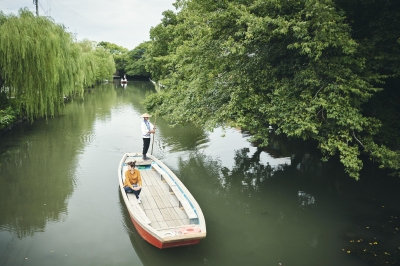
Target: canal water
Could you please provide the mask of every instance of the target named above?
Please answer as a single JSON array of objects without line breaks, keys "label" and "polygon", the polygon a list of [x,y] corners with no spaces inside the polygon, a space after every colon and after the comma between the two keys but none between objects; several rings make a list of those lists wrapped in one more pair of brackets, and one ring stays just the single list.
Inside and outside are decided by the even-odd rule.
[{"label": "canal water", "polygon": [[268,149],[262,150],[255,148],[248,141],[249,136],[237,129],[217,129],[211,132],[192,126],[170,128],[165,120],[159,117],[150,119],[159,128],[154,140],[153,153],[172,169],[196,198],[204,213],[207,226],[207,237],[195,246],[160,250],[143,241],[133,226],[118,190],[117,169],[119,161],[125,152],[141,151],[140,115],[147,111],[141,104],[146,95],[157,92],[150,82],[131,82],[125,88],[117,84],[103,84],[85,93],[85,98],[66,103],[65,115],[47,120],[38,120],[32,125],[21,125],[0,136],[0,266],[33,265],[37,266],[70,265],[275,265],[357,265],[397,265],[394,259],[400,246],[396,232],[400,226],[397,215],[400,200],[397,180],[381,175],[370,165],[362,175],[362,181],[357,182],[345,176],[340,168],[323,166],[309,154],[294,154],[277,141],[272,142]]}]

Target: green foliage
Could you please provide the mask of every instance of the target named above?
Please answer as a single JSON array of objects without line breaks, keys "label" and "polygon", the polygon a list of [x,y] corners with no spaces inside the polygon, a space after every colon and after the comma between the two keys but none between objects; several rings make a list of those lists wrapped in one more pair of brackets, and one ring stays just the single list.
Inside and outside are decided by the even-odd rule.
[{"label": "green foliage", "polygon": [[119,46],[113,43],[105,42],[104,41],[97,44],[98,47],[102,47],[107,50],[112,54],[115,64],[116,70],[121,71],[125,71],[125,70],[127,63],[128,57],[127,52],[128,54],[128,49],[121,46]]},{"label": "green foliage", "polygon": [[0,131],[6,128],[12,124],[17,118],[18,117],[16,112],[11,106],[11,104],[7,95],[5,91],[0,91]]},{"label": "green foliage", "polygon": [[122,54],[128,52],[128,49],[113,43],[107,42],[102,41],[97,44],[98,47],[102,47],[107,50],[112,54],[114,55],[117,54]]},{"label": "green foliage", "polygon": [[139,44],[136,48],[128,52],[127,57],[127,61],[125,69],[126,74],[132,76],[144,76],[149,77],[150,75],[146,70],[145,66],[146,60],[144,55],[150,44],[150,42],[146,42]]},{"label": "green foliage", "polygon": [[5,91],[1,91],[0,89],[0,109],[4,109],[8,107],[9,106],[10,106],[9,98],[8,97]]},{"label": "green foliage", "polygon": [[74,63],[67,59],[65,63],[63,59],[69,57],[73,49],[72,40],[71,36],[65,32],[62,26],[56,25],[48,19],[43,17],[35,17],[32,13],[27,10],[21,10],[18,17],[10,14],[1,25],[0,34],[0,68],[1,74],[5,81],[4,86],[11,88],[13,95],[19,102],[18,110],[24,110],[28,115],[28,119],[33,120],[34,117],[53,115],[60,112],[63,100],[63,96],[69,94],[74,91],[73,81],[74,73],[71,71],[76,67],[67,63]]},{"label": "green foliage", "polygon": [[4,81],[4,87],[8,87],[9,97],[14,97],[16,104],[16,111],[27,116],[28,120],[32,121],[37,117],[44,117],[53,116],[62,112],[64,96],[82,95],[84,88],[102,79],[111,77],[114,70],[114,62],[110,59],[112,55],[101,50],[94,49],[91,41],[84,41],[80,43],[74,43],[71,34],[65,31],[65,27],[54,23],[50,18],[34,16],[28,9],[21,9],[18,16],[11,14],[7,16],[0,12],[0,75]]},{"label": "green foliage", "polygon": [[172,55],[175,39],[179,39],[178,33],[175,27],[177,24],[176,14],[169,10],[164,12],[163,11],[164,18],[162,19],[163,23],[160,24],[150,30],[150,36],[151,42],[147,46],[145,58],[147,58],[145,67],[147,71],[151,73],[152,78],[155,80],[159,80],[163,78],[170,65],[169,61],[169,55]]},{"label": "green foliage", "polygon": [[96,81],[102,80],[105,79],[112,79],[113,74],[116,71],[113,57],[108,50],[105,49],[101,47],[97,47],[93,52],[96,59],[97,68],[96,70],[95,77]]},{"label": "green foliage", "polygon": [[81,55],[80,62],[82,66],[81,71],[81,76],[84,77],[83,82],[84,86],[88,87],[93,85],[97,82],[101,81],[105,79],[112,79],[112,76],[115,71],[115,64],[112,56],[109,50],[106,49],[101,46],[96,46],[95,42],[85,39],[80,42],[76,43],[81,49]]},{"label": "green foliage", "polygon": [[[398,76],[399,62],[391,59],[399,57],[398,44],[393,41],[399,36],[400,27],[390,27],[384,31],[391,36],[373,40],[373,45],[367,45],[366,36],[374,39],[373,35],[362,34],[359,40],[351,28],[354,24],[347,22],[349,11],[356,12],[359,1],[337,1],[338,5],[332,0],[270,1],[188,1],[180,0],[175,3],[180,12],[165,11],[163,22],[150,30],[151,42],[146,53],[146,68],[155,79],[167,87],[159,93],[146,99],[146,108],[157,109],[174,125],[190,122],[211,128],[227,124],[244,128],[253,134],[253,138],[264,145],[268,143],[268,125],[274,125],[277,133],[296,138],[317,140],[326,158],[338,154],[349,175],[358,180],[362,164],[360,153],[366,153],[386,167],[400,170],[399,151],[390,150],[373,137],[380,132],[381,122],[375,115],[367,115],[362,108],[382,89],[376,84],[382,84],[388,76]],[[359,16],[351,15],[352,19],[370,20],[369,27],[377,31],[389,23],[387,18],[375,22],[366,13]],[[396,17],[393,4],[391,10],[386,8],[384,13],[392,19]],[[376,5],[374,1],[360,1],[372,11]]]},{"label": "green foliage", "polygon": [[389,77],[400,76],[400,50],[399,37],[400,21],[399,19],[400,1],[384,1],[362,0],[358,1],[338,0],[334,0],[338,7],[344,10],[346,15],[346,22],[351,26],[352,30],[351,35],[356,39],[359,44],[359,53],[366,58],[366,66],[371,69],[371,73],[377,72],[381,75],[386,75]]},{"label": "green foliage", "polygon": [[0,109],[0,131],[6,128],[12,124],[13,123],[14,123],[17,117],[16,111],[9,106],[5,109],[4,110]]}]

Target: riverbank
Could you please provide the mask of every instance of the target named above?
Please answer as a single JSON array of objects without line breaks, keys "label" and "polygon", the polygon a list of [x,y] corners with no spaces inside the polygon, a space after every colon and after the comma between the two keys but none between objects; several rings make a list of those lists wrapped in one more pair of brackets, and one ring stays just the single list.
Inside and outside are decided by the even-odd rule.
[{"label": "riverbank", "polygon": [[21,118],[17,119],[4,128],[0,129],[0,136],[10,131],[15,128],[15,127],[25,125],[23,124],[28,123],[28,121],[25,116],[24,118]]},{"label": "riverbank", "polygon": [[[1,92],[3,93],[0,93],[0,136],[5,133],[11,130],[17,126],[19,126],[29,122],[26,116],[20,116],[17,111],[13,109],[11,105],[8,97],[5,92]],[[63,101],[64,99],[64,104],[70,101],[74,96],[70,97],[68,97],[64,96]],[[89,91],[95,88],[94,84],[93,86],[86,88],[85,91]],[[74,95],[78,97],[79,94]],[[38,119],[42,119],[40,118],[35,118]]]}]

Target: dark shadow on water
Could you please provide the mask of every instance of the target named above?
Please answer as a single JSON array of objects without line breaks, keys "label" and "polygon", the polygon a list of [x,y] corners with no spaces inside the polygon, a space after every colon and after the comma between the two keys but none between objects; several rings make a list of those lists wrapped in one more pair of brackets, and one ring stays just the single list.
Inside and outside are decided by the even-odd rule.
[{"label": "dark shadow on water", "polygon": [[[193,153],[187,158],[181,158],[179,162],[179,176],[196,198],[201,198],[200,203],[208,225],[209,241],[221,243],[220,239],[228,237],[223,235],[215,236],[215,228],[228,227],[213,221],[218,220],[234,221],[245,226],[254,223],[260,225],[258,215],[264,217],[266,226],[270,226],[274,219],[283,224],[287,223],[291,219],[298,221],[287,225],[286,232],[293,231],[293,235],[299,235],[299,224],[304,223],[305,228],[311,226],[330,233],[333,244],[327,239],[316,238],[315,247],[323,247],[331,251],[322,256],[341,250],[343,255],[339,261],[352,265],[351,260],[370,265],[400,265],[400,179],[388,175],[371,164],[365,163],[365,169],[361,174],[360,181],[356,181],[345,174],[339,161],[334,158],[327,163],[322,163],[316,155],[310,153],[296,154],[297,160],[294,165],[274,165],[260,163],[261,148],[250,154],[250,149],[245,148],[234,152],[234,166],[229,169],[213,158],[200,153]],[[262,233],[247,229],[247,236],[266,246],[270,244]],[[332,213],[332,218],[346,225],[345,228],[325,226],[326,212]],[[231,236],[225,245],[230,246],[230,242],[240,241],[245,251],[248,245],[243,241],[246,237],[241,237],[236,238]],[[298,238],[292,237],[293,242],[303,243],[308,238],[306,235]],[[263,205],[251,199],[259,198],[268,198]],[[282,210],[281,214],[268,207],[275,202],[274,208]],[[309,228],[308,234],[322,234],[315,230]],[[240,216],[250,215],[248,220],[241,222]],[[229,261],[232,263],[232,257],[223,262],[216,258],[219,264]],[[288,252],[294,247],[285,245]],[[316,217],[309,221],[311,215]],[[258,254],[261,262],[263,256]],[[282,240],[275,240],[277,244]],[[305,253],[310,252],[304,248]],[[223,218],[217,217],[224,214]]]}]

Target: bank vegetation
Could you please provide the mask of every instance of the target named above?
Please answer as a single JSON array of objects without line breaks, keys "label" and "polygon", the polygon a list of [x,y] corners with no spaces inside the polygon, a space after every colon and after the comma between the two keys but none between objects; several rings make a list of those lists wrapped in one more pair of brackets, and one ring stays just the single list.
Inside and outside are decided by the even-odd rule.
[{"label": "bank vegetation", "polygon": [[350,176],[358,180],[363,164],[361,155],[365,155],[379,163],[381,167],[398,171],[400,167],[399,77],[400,71],[400,1],[348,0],[281,0],[269,1],[247,0],[176,0],[176,11],[166,11],[160,24],[150,30],[151,40],[144,54],[145,67],[152,77],[165,86],[161,92],[150,96],[146,101],[147,109],[158,112],[173,124],[193,123],[213,129],[218,126],[234,125],[252,133],[254,142],[267,145],[271,126],[277,134],[283,134],[290,138],[316,141],[325,161],[332,156],[338,156]]},{"label": "bank vegetation", "polygon": [[6,15],[0,11],[0,130],[10,126],[18,119],[26,119],[31,122],[36,118],[49,117],[62,113],[65,99],[72,97],[82,97],[84,89],[92,86],[103,79],[111,79],[115,69],[115,65],[112,55],[105,49],[88,40],[77,42],[73,39],[73,35],[62,25],[56,23],[49,17],[36,16],[26,8],[19,11],[18,15],[11,14]]}]

